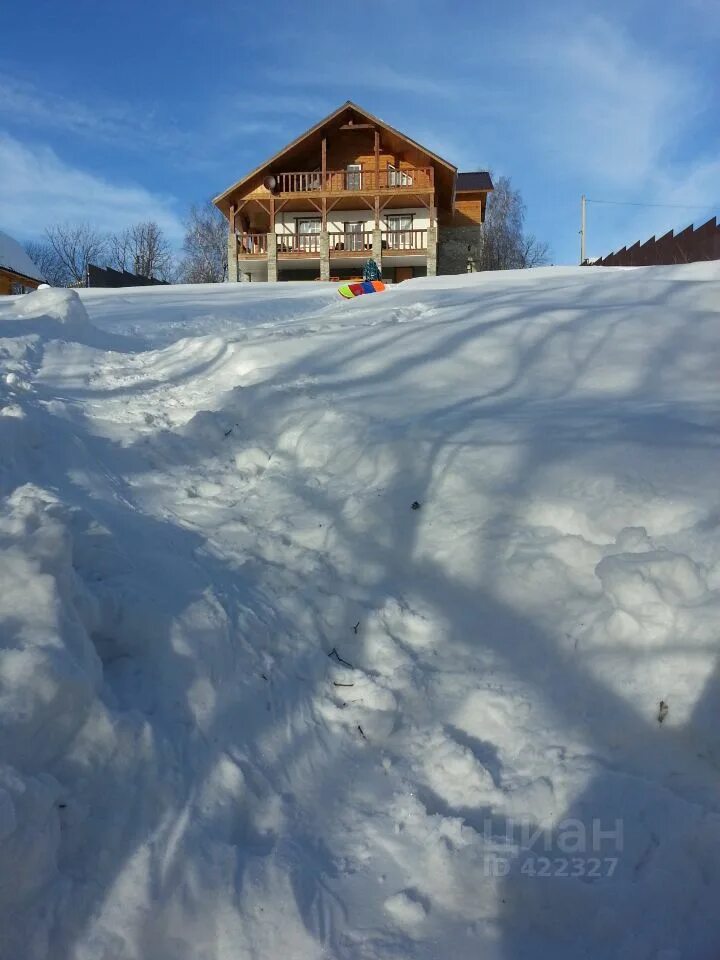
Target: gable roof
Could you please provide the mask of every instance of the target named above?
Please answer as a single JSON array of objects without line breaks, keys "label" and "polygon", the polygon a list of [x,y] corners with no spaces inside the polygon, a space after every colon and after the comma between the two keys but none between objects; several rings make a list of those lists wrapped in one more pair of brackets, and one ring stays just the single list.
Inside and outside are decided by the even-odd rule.
[{"label": "gable roof", "polygon": [[494,189],[490,174],[486,171],[475,171],[473,172],[459,172],[457,175],[457,181],[456,192],[487,191]]},{"label": "gable roof", "polygon": [[4,232],[0,231],[0,268],[30,279],[42,282],[44,278],[38,268],[18,242]]},{"label": "gable roof", "polygon": [[213,202],[218,206],[245,183],[276,162],[284,155],[301,145],[305,141],[321,131],[323,127],[337,119],[346,111],[352,111],[392,135],[400,138],[446,168],[453,177],[456,173],[456,167],[448,161],[373,115],[348,99],[344,104],[331,113],[249,173],[233,184],[223,192],[214,198]]}]

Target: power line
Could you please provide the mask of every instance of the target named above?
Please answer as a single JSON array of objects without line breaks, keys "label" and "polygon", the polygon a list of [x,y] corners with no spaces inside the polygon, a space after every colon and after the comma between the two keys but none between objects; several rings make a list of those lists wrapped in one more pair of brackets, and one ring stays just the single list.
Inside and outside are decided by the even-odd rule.
[{"label": "power line", "polygon": [[670,204],[617,201],[585,198],[587,203],[633,206],[642,207],[649,207],[675,209],[686,209],[707,210],[711,208],[714,204],[698,205]]}]

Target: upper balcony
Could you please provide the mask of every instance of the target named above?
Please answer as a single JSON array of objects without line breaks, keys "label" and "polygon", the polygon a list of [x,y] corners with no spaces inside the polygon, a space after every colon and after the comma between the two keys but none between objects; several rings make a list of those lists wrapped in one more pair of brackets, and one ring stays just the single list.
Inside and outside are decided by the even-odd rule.
[{"label": "upper balcony", "polygon": [[378,171],[371,169],[351,169],[326,171],[325,175],[320,171],[283,172],[267,179],[273,183],[267,183],[276,197],[289,197],[301,195],[371,193],[432,192],[434,188],[434,169],[430,167],[399,169],[390,167]]}]

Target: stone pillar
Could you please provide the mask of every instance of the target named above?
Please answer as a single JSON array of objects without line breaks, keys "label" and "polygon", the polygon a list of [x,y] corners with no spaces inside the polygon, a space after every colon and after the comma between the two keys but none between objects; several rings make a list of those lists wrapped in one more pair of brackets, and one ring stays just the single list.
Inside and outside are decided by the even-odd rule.
[{"label": "stone pillar", "polygon": [[378,227],[374,227],[372,235],[372,257],[376,262],[382,273],[382,230]]},{"label": "stone pillar", "polygon": [[238,242],[237,235],[231,224],[228,236],[228,250],[227,255],[228,259],[227,272],[228,282],[238,282]]},{"label": "stone pillar", "polygon": [[434,223],[429,226],[427,234],[427,256],[426,260],[427,268],[427,276],[435,276],[437,273],[437,224]]},{"label": "stone pillar", "polygon": [[278,280],[277,247],[277,241],[276,234],[273,232],[267,234],[267,250],[268,282],[274,282]]},{"label": "stone pillar", "polygon": [[321,231],[319,239],[320,263],[320,281],[329,281],[330,275],[329,237],[327,229]]}]

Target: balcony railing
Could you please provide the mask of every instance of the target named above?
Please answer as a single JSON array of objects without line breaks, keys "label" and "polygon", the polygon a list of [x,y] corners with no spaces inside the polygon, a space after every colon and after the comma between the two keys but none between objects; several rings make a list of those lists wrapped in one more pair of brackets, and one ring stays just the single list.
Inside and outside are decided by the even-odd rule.
[{"label": "balcony railing", "polygon": [[427,248],[427,229],[412,229],[410,230],[382,231],[382,245],[383,253],[396,254],[394,253],[424,252]]},{"label": "balcony railing", "polygon": [[[330,257],[355,256],[371,256],[373,248],[373,231],[365,231],[359,232],[349,231],[347,232],[329,232],[328,236]],[[382,252],[389,255],[426,252],[427,248],[427,229],[408,229],[410,230],[381,231]],[[281,256],[320,257],[320,233],[308,234],[276,234],[277,254]],[[267,234],[263,233],[238,234],[238,258],[245,259],[255,257],[266,257],[268,251]]]},{"label": "balcony railing", "polygon": [[276,239],[278,255],[313,256],[319,256],[320,250],[320,233],[313,234],[278,234]]},{"label": "balcony railing", "polygon": [[379,190],[401,191],[406,190],[425,190],[432,189],[434,182],[434,171],[432,167],[404,169],[386,168],[377,172],[373,169],[327,171],[324,178],[320,171],[283,172],[275,175],[275,195],[305,193],[316,193],[373,192]]},{"label": "balcony railing", "polygon": [[359,255],[369,256],[372,254],[373,242],[373,232],[329,232],[329,250],[330,256]]},{"label": "balcony railing", "polygon": [[238,254],[240,257],[267,256],[267,234],[264,233],[238,234]]}]

